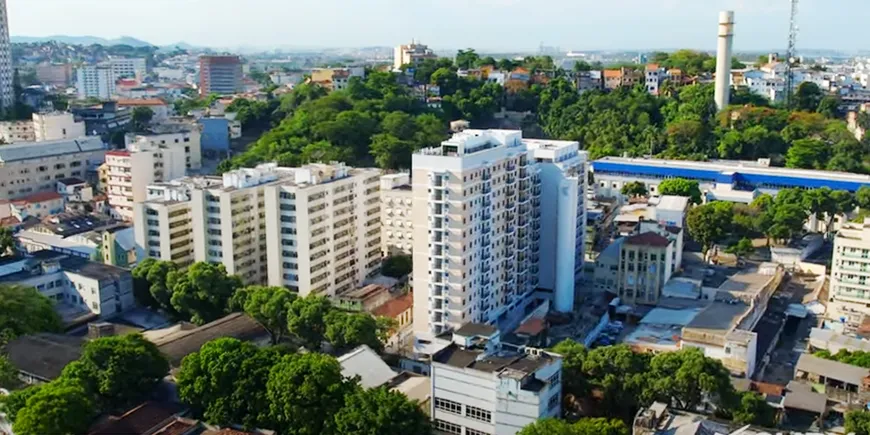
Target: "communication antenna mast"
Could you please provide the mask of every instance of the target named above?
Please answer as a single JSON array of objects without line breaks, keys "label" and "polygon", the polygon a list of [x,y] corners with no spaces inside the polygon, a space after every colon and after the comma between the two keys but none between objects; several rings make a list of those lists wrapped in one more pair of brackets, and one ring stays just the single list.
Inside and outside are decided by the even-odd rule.
[{"label": "communication antenna mast", "polygon": [[794,83],[794,69],[798,61],[796,53],[796,46],[798,31],[797,17],[799,0],[790,0],[791,4],[789,33],[788,42],[788,47],[786,55],[787,68],[786,75],[786,103],[787,107],[791,107],[793,103]]}]

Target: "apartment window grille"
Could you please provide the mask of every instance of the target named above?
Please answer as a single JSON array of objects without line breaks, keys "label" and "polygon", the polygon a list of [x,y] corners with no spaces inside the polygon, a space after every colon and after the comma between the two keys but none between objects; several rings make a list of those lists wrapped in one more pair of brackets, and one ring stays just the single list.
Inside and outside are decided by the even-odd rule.
[{"label": "apartment window grille", "polygon": [[435,408],[441,410],[459,415],[462,415],[462,406],[460,403],[452,401],[446,399],[436,398],[435,401]]},{"label": "apartment window grille", "polygon": [[442,432],[459,435],[463,432],[461,426],[448,422],[441,420],[435,420],[435,429]]},{"label": "apartment window grille", "polygon": [[472,406],[466,406],[466,416],[473,419],[485,422],[490,423],[492,417],[490,411],[479,408]]}]

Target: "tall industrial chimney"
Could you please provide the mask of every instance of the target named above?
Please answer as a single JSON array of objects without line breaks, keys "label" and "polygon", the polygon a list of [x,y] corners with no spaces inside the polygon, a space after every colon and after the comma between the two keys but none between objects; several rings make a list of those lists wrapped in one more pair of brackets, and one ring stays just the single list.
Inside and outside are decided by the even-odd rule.
[{"label": "tall industrial chimney", "polygon": [[715,91],[715,102],[719,111],[728,106],[730,98],[730,83],[733,33],[734,23],[734,11],[722,11],[719,15],[717,61]]}]

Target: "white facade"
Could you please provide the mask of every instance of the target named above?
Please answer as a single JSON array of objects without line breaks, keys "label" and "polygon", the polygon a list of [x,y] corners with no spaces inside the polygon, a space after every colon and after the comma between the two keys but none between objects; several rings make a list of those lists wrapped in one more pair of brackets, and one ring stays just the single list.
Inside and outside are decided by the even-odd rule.
[{"label": "white facade", "polygon": [[0,199],[16,199],[37,192],[55,190],[55,180],[71,177],[84,177],[88,167],[97,165],[104,161],[106,146],[99,137],[89,137],[33,143],[24,143],[0,146]]},{"label": "white facade", "polygon": [[540,169],[540,208],[541,224],[539,248],[540,256],[539,288],[553,292],[553,307],[560,312],[572,312],[574,308],[575,283],[581,279],[583,274],[585,246],[586,208],[585,200],[587,180],[586,172],[587,152],[579,150],[578,142],[539,140],[524,140],[532,154]]},{"label": "white facade", "polygon": [[117,219],[132,221],[134,216],[133,204],[146,200],[147,186],[153,183],[185,176],[185,156],[182,147],[155,147],[148,144],[134,144],[131,151],[110,151],[106,153],[106,173],[108,177],[106,183],[106,191],[108,198],[111,215]]},{"label": "white facade", "polygon": [[[140,151],[154,149],[181,149],[184,156],[184,168],[192,170],[199,170],[202,166],[201,137],[201,125],[195,124],[165,124],[152,126],[152,131],[148,133],[129,134],[125,138],[127,149],[131,151]],[[173,179],[165,176],[163,180]],[[172,178],[184,176],[182,174]]]},{"label": "white facade", "polygon": [[413,198],[409,173],[385,175],[381,178],[381,185],[380,190],[382,207],[381,208],[382,249],[384,256],[399,254],[411,255],[413,251],[413,223],[412,218],[413,206]]},{"label": "white facade", "polygon": [[415,332],[443,332],[469,322],[495,324],[507,329],[517,324],[534,302],[534,291],[538,285],[538,242],[540,238],[540,183],[539,168],[519,131],[497,130],[464,130],[436,147],[424,149],[413,155],[412,172],[414,239],[413,267]]},{"label": "white facade", "polygon": [[50,113],[34,113],[32,117],[32,123],[36,141],[40,142],[47,141],[76,138],[86,136],[85,122],[76,122],[73,115],[67,112],[52,112]]},{"label": "white facade", "polygon": [[714,99],[718,109],[722,110],[728,106],[730,99],[730,87],[733,37],[734,33],[734,11],[724,11],[719,13],[718,40],[716,78]]},{"label": "white facade", "polygon": [[5,144],[21,142],[30,142],[35,141],[35,136],[33,123],[29,121],[5,121],[0,123],[0,138]]},{"label": "white facade", "polygon": [[147,68],[146,59],[142,58],[116,58],[109,61],[110,66],[115,79],[128,78],[135,78],[142,79],[147,73]]},{"label": "white facade", "polygon": [[110,99],[115,92],[115,77],[111,67],[101,66],[81,66],[77,71],[77,93],[79,99],[95,98],[104,99]]},{"label": "white facade", "polygon": [[230,171],[221,177],[190,177],[148,186],[147,201],[135,204],[134,218],[137,244],[143,248],[148,256],[185,264],[195,261],[223,263],[230,274],[239,275],[247,284],[266,284],[291,288],[303,295],[311,293],[332,296],[340,291],[358,286],[365,277],[374,275],[379,270],[381,258],[380,231],[379,171],[374,169],[352,169],[340,164],[325,165],[315,164],[299,168],[280,168],[273,164],[264,164],[255,168]]},{"label": "white facade", "polygon": [[653,95],[659,95],[661,85],[666,77],[666,69],[656,64],[651,64],[646,66],[645,71],[645,85],[649,93]]},{"label": "white facade", "polygon": [[6,0],[0,0],[0,107],[9,107],[13,105],[15,97],[13,90],[13,76],[11,46],[9,31],[8,15],[6,5]]},{"label": "white facade", "polygon": [[831,268],[829,309],[834,313],[829,313],[829,317],[834,318],[840,316],[851,317],[855,315],[856,319],[847,319],[851,321],[857,321],[862,314],[870,314],[870,219],[865,219],[863,223],[848,223],[843,225],[837,234],[834,243],[834,252]]},{"label": "white facade", "polygon": [[524,427],[542,418],[561,416],[562,368],[561,358],[557,355],[530,348],[513,351],[502,350],[497,347],[491,350],[476,349],[461,345],[454,335],[454,343],[434,356],[431,365],[432,400],[430,412],[434,429],[443,433],[459,435],[514,435]]},{"label": "white facade", "polygon": [[426,45],[417,43],[413,40],[411,44],[397,46],[394,50],[394,62],[393,66],[396,70],[400,69],[402,65],[411,65],[412,67],[416,67],[426,59],[433,59],[437,57]]}]

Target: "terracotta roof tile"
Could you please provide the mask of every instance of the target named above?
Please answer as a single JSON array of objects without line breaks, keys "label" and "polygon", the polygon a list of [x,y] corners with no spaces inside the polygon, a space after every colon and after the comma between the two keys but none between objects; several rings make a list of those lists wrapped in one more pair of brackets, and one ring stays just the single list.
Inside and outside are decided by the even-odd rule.
[{"label": "terracotta roof tile", "polygon": [[413,306],[413,292],[409,292],[401,296],[385,303],[373,311],[373,314],[377,316],[382,316],[391,318],[395,318],[397,317]]},{"label": "terracotta roof tile", "polygon": [[669,243],[668,239],[658,234],[651,232],[647,232],[645,233],[629,237],[625,241],[626,244],[638,246],[667,247]]},{"label": "terracotta roof tile", "polygon": [[153,98],[151,99],[120,99],[116,102],[118,106],[166,106],[167,103],[159,99]]},{"label": "terracotta roof tile", "polygon": [[546,328],[546,324],[544,319],[540,318],[531,318],[518,327],[515,333],[520,334],[528,335],[532,336],[540,334]]},{"label": "terracotta roof tile", "polygon": [[45,192],[40,192],[24,197],[10,201],[14,204],[29,203],[34,203],[50,201],[62,199],[62,195],[58,194],[57,192],[51,191]]}]

